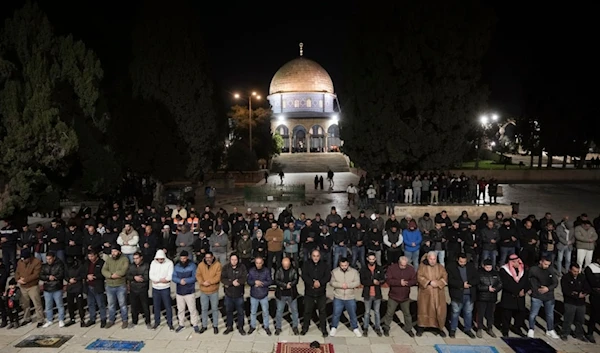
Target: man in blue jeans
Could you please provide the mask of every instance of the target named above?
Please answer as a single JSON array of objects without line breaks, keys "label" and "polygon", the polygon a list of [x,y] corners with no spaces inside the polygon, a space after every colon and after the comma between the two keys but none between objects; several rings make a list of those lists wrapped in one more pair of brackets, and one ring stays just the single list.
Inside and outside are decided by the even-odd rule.
[{"label": "man in blue jeans", "polygon": [[471,338],[477,337],[472,331],[473,313],[474,304],[476,300],[476,286],[478,282],[478,275],[477,270],[473,262],[467,262],[467,257],[465,253],[460,253],[456,262],[449,263],[447,267],[449,293],[451,297],[451,317],[449,334],[450,338],[455,338],[456,330],[458,326],[458,320],[462,311],[464,322],[464,333]]},{"label": "man in blue jeans", "polygon": [[498,229],[495,228],[493,220],[488,220],[486,226],[481,231],[482,254],[481,259],[481,265],[483,265],[483,261],[487,259],[491,259],[495,267],[497,263],[498,248],[498,244],[500,241],[500,235]]},{"label": "man in blue jeans", "polygon": [[290,258],[286,257],[282,259],[282,267],[278,269],[275,274],[276,291],[275,294],[277,305],[275,328],[275,335],[277,336],[281,334],[281,330],[283,318],[283,314],[286,304],[287,304],[292,316],[292,328],[294,335],[299,335],[298,327],[299,319],[297,301],[298,294],[297,287],[299,275],[296,269],[292,267]]},{"label": "man in blue jeans", "polygon": [[149,276],[152,287],[152,294],[154,314],[154,319],[155,323],[152,329],[156,329],[160,326],[161,312],[161,307],[165,309],[168,327],[169,327],[170,331],[174,331],[172,312],[172,306],[170,292],[170,284],[172,280],[174,269],[172,261],[166,257],[165,252],[161,249],[156,252],[155,258],[150,265]]},{"label": "man in blue jeans", "polygon": [[198,265],[196,273],[196,280],[200,287],[201,313],[202,327],[199,332],[201,334],[207,330],[208,320],[209,304],[212,314],[212,322],[214,334],[218,334],[218,315],[219,293],[219,287],[221,279],[222,269],[222,264],[216,260],[212,252],[209,251],[205,253],[203,260]]},{"label": "man in blue jeans", "polygon": [[337,266],[339,259],[343,257],[347,257],[347,246],[349,238],[348,232],[341,221],[335,228],[331,228],[331,235],[333,239],[333,266]]},{"label": "man in blue jeans", "polygon": [[531,290],[531,305],[529,319],[529,330],[527,336],[534,339],[535,320],[543,304],[545,311],[545,316],[547,329],[546,336],[555,339],[560,339],[554,329],[554,312],[555,302],[554,291],[558,285],[558,277],[555,271],[551,266],[551,262],[547,257],[542,257],[539,262],[539,265],[532,267],[529,271],[529,279]]},{"label": "man in blue jeans", "polygon": [[363,337],[358,325],[356,310],[355,289],[361,285],[360,276],[357,270],[351,267],[348,259],[344,257],[339,260],[339,266],[331,272],[331,284],[334,290],[333,312],[329,335],[333,338],[336,334],[338,325],[343,311],[346,310],[350,318],[351,327],[356,337]]},{"label": "man in blue jeans", "polygon": [[262,323],[266,334],[270,336],[271,332],[269,326],[269,301],[268,297],[269,287],[272,282],[270,269],[264,269],[264,259],[257,257],[254,262],[255,266],[248,271],[248,277],[247,281],[251,288],[250,293],[251,314],[250,329],[247,334],[251,334],[256,330],[257,320],[257,314],[259,303],[262,311],[263,322]]},{"label": "man in blue jeans", "polygon": [[53,252],[48,252],[46,256],[46,262],[42,267],[40,274],[40,280],[44,282],[44,295],[45,307],[46,323],[41,327],[46,328],[52,326],[53,316],[53,307],[55,303],[58,310],[59,322],[59,328],[65,327],[64,318],[63,291],[64,269],[64,264],[56,256]]},{"label": "man in blue jeans", "polygon": [[404,255],[410,260],[412,265],[417,272],[419,265],[420,260],[419,258],[421,242],[422,242],[422,235],[420,231],[417,227],[417,223],[413,220],[411,220],[408,225],[408,228],[403,230],[402,235],[404,243]]},{"label": "man in blue jeans", "polygon": [[244,289],[247,279],[247,271],[244,265],[239,262],[239,257],[235,254],[231,254],[229,263],[223,267],[221,281],[223,283],[225,295],[224,300],[227,315],[226,320],[226,329],[224,332],[225,336],[233,331],[233,315],[235,310],[237,313],[237,327],[239,332],[242,336],[246,335],[244,328],[244,318],[245,314],[244,309]]},{"label": "man in blue jeans", "polygon": [[102,269],[102,273],[105,278],[107,299],[108,303],[109,319],[106,326],[107,329],[114,325],[116,318],[116,308],[119,307],[122,321],[122,329],[128,328],[128,309],[126,297],[127,297],[126,275],[129,267],[129,259],[121,254],[121,246],[115,243],[111,249],[111,256],[107,258]]},{"label": "man in blue jeans", "polygon": [[99,257],[97,250],[93,249],[88,251],[88,261],[86,261],[85,266],[87,270],[86,274],[87,294],[87,301],[89,312],[89,320],[86,324],[86,328],[95,325],[96,319],[96,306],[98,306],[101,322],[101,328],[105,328],[106,324],[106,305],[104,296],[105,288],[105,279],[101,272],[105,262]]}]

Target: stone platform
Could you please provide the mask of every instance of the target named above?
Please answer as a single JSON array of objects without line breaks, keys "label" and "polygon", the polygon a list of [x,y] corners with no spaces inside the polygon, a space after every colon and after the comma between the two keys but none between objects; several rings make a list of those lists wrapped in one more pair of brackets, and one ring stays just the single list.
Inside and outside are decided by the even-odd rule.
[{"label": "stone platform", "polygon": [[460,216],[463,211],[467,211],[471,219],[474,221],[484,212],[488,213],[488,218],[493,219],[497,211],[502,211],[505,217],[510,217],[512,210],[511,205],[502,204],[486,205],[461,204],[459,205],[409,205],[402,204],[394,206],[394,214],[399,218],[403,217],[408,214],[410,215],[415,219],[422,217],[425,212],[429,212],[432,218],[438,213],[444,210],[447,212],[450,219],[454,220]]}]

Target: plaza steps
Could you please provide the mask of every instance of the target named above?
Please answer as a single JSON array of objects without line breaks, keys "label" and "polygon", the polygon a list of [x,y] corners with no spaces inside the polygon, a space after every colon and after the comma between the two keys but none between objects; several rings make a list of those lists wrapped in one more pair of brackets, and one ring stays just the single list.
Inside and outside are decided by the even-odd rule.
[{"label": "plaza steps", "polygon": [[283,153],[273,159],[271,170],[272,173],[278,173],[281,169],[285,173],[303,173],[307,172],[322,173],[327,173],[330,167],[333,172],[350,172],[347,158],[341,153],[331,152],[329,153]]}]

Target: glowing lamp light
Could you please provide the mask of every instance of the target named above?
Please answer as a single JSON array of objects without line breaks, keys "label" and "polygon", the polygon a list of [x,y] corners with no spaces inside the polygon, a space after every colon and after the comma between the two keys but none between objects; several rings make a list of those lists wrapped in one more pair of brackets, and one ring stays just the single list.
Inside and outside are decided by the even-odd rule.
[{"label": "glowing lamp light", "polygon": [[489,144],[493,147],[496,146],[496,142],[492,142]]},{"label": "glowing lamp light", "polygon": [[481,124],[485,125],[486,124],[490,121],[489,120],[488,116],[484,115],[485,116],[481,116],[480,119]]},{"label": "glowing lamp light", "polygon": [[493,114],[491,118],[492,118],[492,121],[497,121],[499,117],[498,116],[497,114]]},{"label": "glowing lamp light", "polygon": [[331,118],[331,120],[333,124],[337,124],[339,120],[338,121],[338,117],[337,115],[333,115]]},{"label": "glowing lamp light", "polygon": [[252,92],[252,95],[255,96],[258,94],[256,92]]},{"label": "glowing lamp light", "polygon": [[237,92],[235,95],[234,93],[234,98],[239,99],[240,97],[240,96]]},{"label": "glowing lamp light", "polygon": [[260,100],[261,98],[261,96],[259,95],[255,97],[257,98],[256,99]]},{"label": "glowing lamp light", "polygon": [[285,117],[284,115],[280,115],[279,114],[278,119],[279,122],[283,122],[285,118]]}]

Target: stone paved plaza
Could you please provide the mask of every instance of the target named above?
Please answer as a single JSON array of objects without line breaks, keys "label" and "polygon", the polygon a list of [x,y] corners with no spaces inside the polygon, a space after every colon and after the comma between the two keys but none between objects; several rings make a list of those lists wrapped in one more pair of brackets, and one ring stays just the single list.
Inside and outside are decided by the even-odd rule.
[{"label": "stone paved plaza", "polygon": [[[377,337],[371,329],[369,337],[356,338],[348,327],[348,321],[343,319],[336,337],[323,338],[313,321],[307,336],[293,336],[289,322],[285,320],[282,336],[267,336],[262,329],[248,336],[241,336],[237,331],[226,336],[221,333],[225,330],[223,319],[219,321],[220,334],[214,335],[211,329],[201,335],[195,334],[190,326],[180,333],[170,332],[164,321],[157,331],[149,330],[142,324],[132,329],[121,330],[119,318],[117,324],[110,329],[100,329],[98,325],[91,328],[80,328],[79,323],[68,328],[59,329],[56,324],[47,329],[38,329],[31,325],[12,330],[0,329],[0,353],[25,352],[48,353],[61,352],[72,353],[85,351],[86,346],[98,338],[122,340],[142,340],[146,343],[141,353],[162,352],[177,353],[190,352],[273,352],[277,341],[299,342],[316,341],[334,343],[336,353],[406,353],[435,352],[434,344],[492,345],[501,353],[513,351],[499,338],[493,339],[484,333],[484,339],[470,339],[459,330],[456,339],[442,338],[426,332],[422,337],[410,338],[398,325],[402,320],[400,314],[391,330],[390,337]],[[552,212],[556,219],[567,213],[573,218],[585,211],[593,218],[598,215],[600,205],[597,201],[600,191],[600,186],[596,185],[503,185],[504,195],[498,202],[521,202],[521,217],[533,212],[540,218],[546,210]],[[346,211],[346,194],[337,191],[345,190],[348,183],[358,183],[358,177],[350,173],[336,173],[336,185],[333,193],[313,189],[314,173],[290,173],[285,176],[285,183],[305,183],[309,195],[317,200],[320,204],[295,208],[295,215],[305,211],[310,218],[318,211],[325,216],[329,211],[330,206],[335,205],[341,213]],[[58,349],[17,349],[14,345],[31,334],[73,334],[72,339]],[[560,352],[600,352],[600,346],[581,342],[571,338],[566,342],[550,339],[544,336],[545,321],[538,317],[536,336],[547,341]],[[271,318],[274,318],[274,299],[271,291]],[[275,175],[270,177],[269,183],[279,183],[279,178]],[[417,290],[412,288],[411,299],[416,300]],[[328,286],[328,299],[332,299],[332,289]],[[557,301],[562,301],[562,296],[557,289]],[[557,314],[557,324],[562,321],[562,314]],[[299,292],[303,294],[303,286],[300,282]],[[356,290],[356,296],[360,300],[360,291]],[[384,300],[388,290],[384,288]],[[239,204],[240,211],[246,208]],[[231,211],[233,205],[225,207]],[[247,287],[246,299],[250,293]],[[285,319],[290,320],[288,312]],[[499,336],[497,327],[494,332]],[[424,213],[428,207],[423,206]],[[274,330],[272,321],[270,329]],[[362,323],[362,315],[358,318]]]}]

